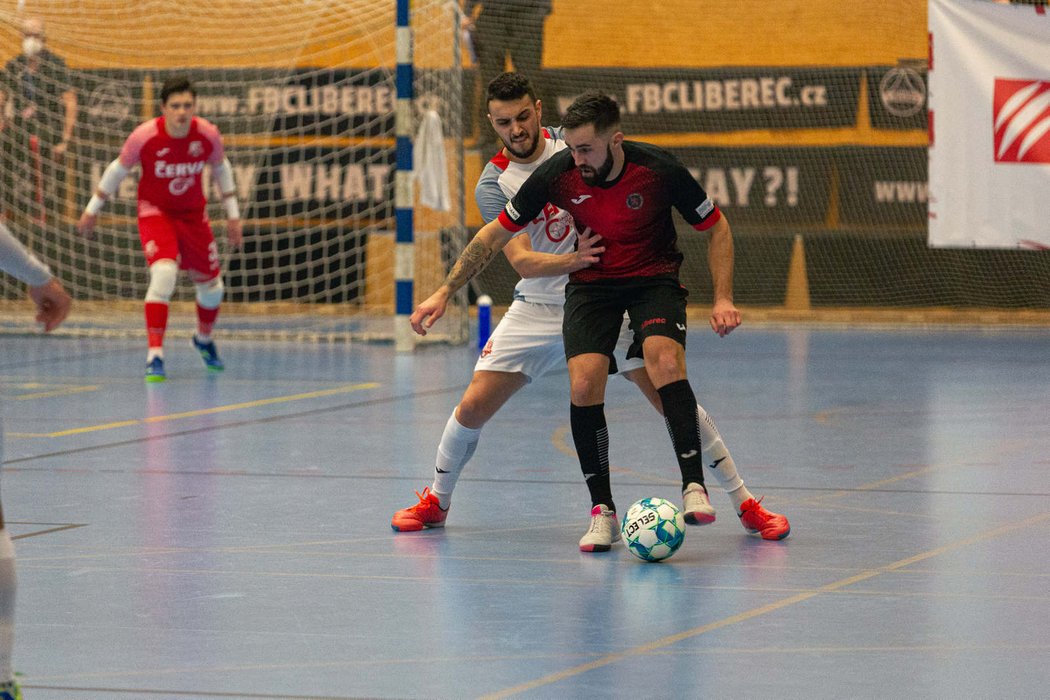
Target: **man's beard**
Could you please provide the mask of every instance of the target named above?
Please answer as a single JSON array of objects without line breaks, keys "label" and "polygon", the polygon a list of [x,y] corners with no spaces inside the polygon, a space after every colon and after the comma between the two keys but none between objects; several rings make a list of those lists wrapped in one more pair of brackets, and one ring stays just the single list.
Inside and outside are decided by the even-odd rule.
[{"label": "man's beard", "polygon": [[607,145],[607,154],[604,163],[598,168],[593,170],[594,175],[588,174],[592,169],[585,170],[581,168],[580,175],[586,185],[591,186],[604,182],[610,173],[613,167],[613,159],[611,150],[611,146]]},{"label": "man's beard", "polygon": [[533,155],[536,151],[539,141],[540,135],[539,128],[534,136],[531,140],[524,142],[528,147],[524,150],[520,150],[515,145],[510,142],[504,141],[504,145],[511,154],[518,158],[525,159]]}]

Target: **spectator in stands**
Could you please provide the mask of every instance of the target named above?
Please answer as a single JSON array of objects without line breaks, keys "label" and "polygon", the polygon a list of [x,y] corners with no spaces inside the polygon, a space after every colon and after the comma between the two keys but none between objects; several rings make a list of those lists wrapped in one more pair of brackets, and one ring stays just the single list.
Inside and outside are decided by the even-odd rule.
[{"label": "spectator in stands", "polygon": [[[550,115],[557,116],[556,106],[547,98],[548,94],[541,76],[545,21],[551,10],[551,0],[464,0],[465,28],[471,31],[482,86],[487,86],[492,79],[507,70],[507,58],[511,61],[516,72],[529,76],[539,99]],[[478,147],[484,163],[503,146],[488,125],[487,103],[483,90],[478,98]]]},{"label": "spectator in stands", "polygon": [[3,128],[0,144],[3,160],[3,207],[5,215],[9,217],[15,212],[25,212],[40,224],[46,220],[49,202],[60,201],[64,169],[60,167],[73,139],[78,111],[78,102],[65,61],[47,48],[43,22],[36,18],[27,18],[22,25],[22,52],[6,63],[0,87],[0,112]]}]

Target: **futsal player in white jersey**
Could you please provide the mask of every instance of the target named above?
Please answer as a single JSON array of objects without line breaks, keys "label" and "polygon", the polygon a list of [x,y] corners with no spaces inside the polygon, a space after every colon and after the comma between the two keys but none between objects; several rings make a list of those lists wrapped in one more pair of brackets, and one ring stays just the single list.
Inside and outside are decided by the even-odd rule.
[{"label": "futsal player in white jersey", "polygon": [[[475,452],[482,428],[513,394],[535,379],[565,364],[562,330],[564,291],[568,274],[593,264],[604,250],[599,237],[587,231],[577,234],[570,214],[548,203],[542,214],[502,249],[513,267],[522,277],[514,290],[514,299],[478,359],[471,382],[447,422],[437,452],[433,484],[417,494],[419,502],[394,514],[391,524],[395,531],[404,532],[444,526],[459,473]],[[512,71],[496,77],[488,86],[487,101],[490,122],[505,146],[484,168],[474,192],[483,219],[487,222],[496,218],[529,175],[551,156],[566,147],[558,129],[541,126],[542,108],[528,79]],[[790,528],[786,517],[765,510],[746,488],[715,425],[703,408],[697,407],[704,460],[733,501],[747,531],[773,541],[787,536]],[[636,384],[659,412],[663,405],[646,372],[642,358],[625,359],[633,337],[625,323],[618,346],[616,363],[620,374]],[[716,514],[702,485],[695,484],[683,494],[685,518],[692,524],[714,523]],[[580,551],[607,551],[620,534],[591,528],[580,541]]]},{"label": "futsal player in white jersey", "polygon": [[[49,268],[35,257],[15,238],[4,224],[0,221],[0,269],[29,285],[29,296],[37,307],[36,320],[43,324],[45,332],[53,330],[67,317],[71,305],[71,299],[61,284],[52,274]],[[13,673],[11,660],[14,632],[14,609],[16,593],[16,580],[14,550],[10,535],[6,529],[2,509],[0,507],[0,700],[21,700],[21,691]],[[3,462],[3,427],[0,421],[0,463]]]}]

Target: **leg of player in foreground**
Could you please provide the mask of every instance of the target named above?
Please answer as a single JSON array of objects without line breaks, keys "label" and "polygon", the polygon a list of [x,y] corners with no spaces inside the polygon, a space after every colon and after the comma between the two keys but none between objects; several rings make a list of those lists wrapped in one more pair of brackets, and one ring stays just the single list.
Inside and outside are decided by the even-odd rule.
[{"label": "leg of player in foreground", "polygon": [[437,450],[432,486],[417,494],[420,502],[395,514],[390,525],[397,531],[415,531],[427,527],[443,527],[451,502],[451,496],[461,472],[474,453],[483,427],[517,391],[526,386],[532,377],[542,376],[564,360],[560,332],[562,311],[557,305],[537,304],[516,300],[498,325],[476,366],[471,383],[447,422]]},{"label": "leg of player in foreground", "polygon": [[[790,532],[790,524],[785,516],[769,511],[761,506],[761,499],[756,499],[746,486],[718,429],[708,412],[698,403],[697,408],[703,461],[732,501],[742,524],[749,533],[770,540],[784,539]],[[698,484],[690,484],[683,494],[683,513],[687,524],[702,525],[714,522],[716,513],[710,502],[706,489]],[[643,368],[623,371],[622,375],[637,386],[658,412],[662,412],[662,403],[659,395]]]},{"label": "leg of player in foreground", "polygon": [[[540,376],[561,362],[562,345],[560,333],[561,313],[551,314],[545,323],[536,305],[517,304],[504,318],[493,337],[495,357],[480,359],[470,385],[448,419],[437,450],[433,483],[417,494],[419,502],[394,514],[391,524],[394,530],[405,532],[444,526],[452,494],[463,468],[474,454],[483,427],[517,391],[526,386],[530,376]],[[737,472],[733,459],[708,413],[697,405],[703,460],[733,501],[738,514],[754,513],[749,519],[741,518],[749,532],[760,534],[767,539],[782,539],[790,530],[786,518],[769,512],[759,506]],[[683,493],[683,511],[689,524],[705,524],[715,521],[715,512],[703,487],[694,484],[694,488]],[[622,375],[637,386],[658,412],[663,412],[660,397],[639,359],[624,360]],[[519,330],[523,323],[535,329],[531,351],[521,346],[511,355],[502,337],[507,330]],[[624,357],[634,335],[625,322],[617,348],[617,355]],[[545,360],[553,353],[559,353],[555,361]],[[520,370],[529,367],[528,376]],[[508,368],[500,372],[497,367]]]},{"label": "leg of player in foreground", "polygon": [[[581,551],[606,551],[619,538],[609,475],[609,441],[604,409],[605,392],[610,353],[614,351],[624,312],[628,311],[642,349],[646,372],[656,389],[680,469],[684,494],[704,487],[697,403],[686,376],[684,349],[685,329],[685,293],[674,280],[656,280],[625,284],[620,282],[568,284],[563,331],[569,370],[571,403],[570,420],[580,463],[591,498],[591,526],[580,542]],[[704,513],[709,523],[714,515]]]},{"label": "leg of player in foreground", "polygon": [[526,384],[527,380],[524,374],[478,370],[474,374],[471,382],[446,424],[437,451],[433,484],[418,494],[419,504],[396,512],[392,520],[392,528],[397,531],[412,531],[443,526],[451,503],[452,492],[464,467],[473,455],[479,441],[482,428],[510,397]]},{"label": "leg of player in foreground", "polygon": [[[35,258],[9,231],[4,224],[0,222],[0,268],[29,285],[30,296],[37,308],[36,320],[44,324],[44,331],[51,331],[65,319],[69,312],[71,300],[59,282],[52,276],[48,267]],[[22,694],[13,672],[11,659],[14,639],[14,610],[16,594],[16,578],[14,548],[0,506],[0,700],[21,700]],[[0,464],[3,464],[3,426],[0,420]]]},{"label": "leg of player in foreground", "polygon": [[[724,442],[713,421],[705,410],[697,404],[684,374],[684,347],[679,358],[678,344],[658,335],[646,341],[647,356],[653,356],[651,371],[637,367],[637,360],[628,360],[624,376],[633,381],[661,414],[670,406],[684,416],[676,423],[666,420],[676,450],[683,481],[683,512],[689,524],[700,525],[714,522],[715,514],[698,468],[699,464],[707,464],[733,501],[742,524],[748,533],[770,540],[784,539],[791,531],[786,517],[764,509],[746,487]],[[581,551],[605,551],[617,540],[616,519],[608,475],[608,435],[604,421],[603,402],[590,406],[578,405],[573,399],[574,439],[582,433],[583,443],[576,443],[582,464],[596,465],[584,473],[592,495],[591,526],[580,542]],[[698,435],[701,447],[700,463],[694,463],[696,447],[682,442],[682,434],[689,440]],[[665,384],[657,390],[650,379],[650,371]],[[620,350],[626,349],[624,330],[619,345]],[[686,421],[695,405],[695,418]],[[588,440],[588,435],[597,435],[596,440]],[[594,394],[591,399],[604,397]]]}]

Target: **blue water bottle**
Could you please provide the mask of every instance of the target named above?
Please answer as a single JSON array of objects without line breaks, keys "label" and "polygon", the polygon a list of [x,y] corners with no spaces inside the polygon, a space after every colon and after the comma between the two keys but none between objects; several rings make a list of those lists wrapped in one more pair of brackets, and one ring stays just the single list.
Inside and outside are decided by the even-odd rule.
[{"label": "blue water bottle", "polygon": [[482,295],[477,298],[478,339],[478,349],[479,353],[483,350],[488,340],[491,333],[491,309],[492,299],[487,295]]}]

